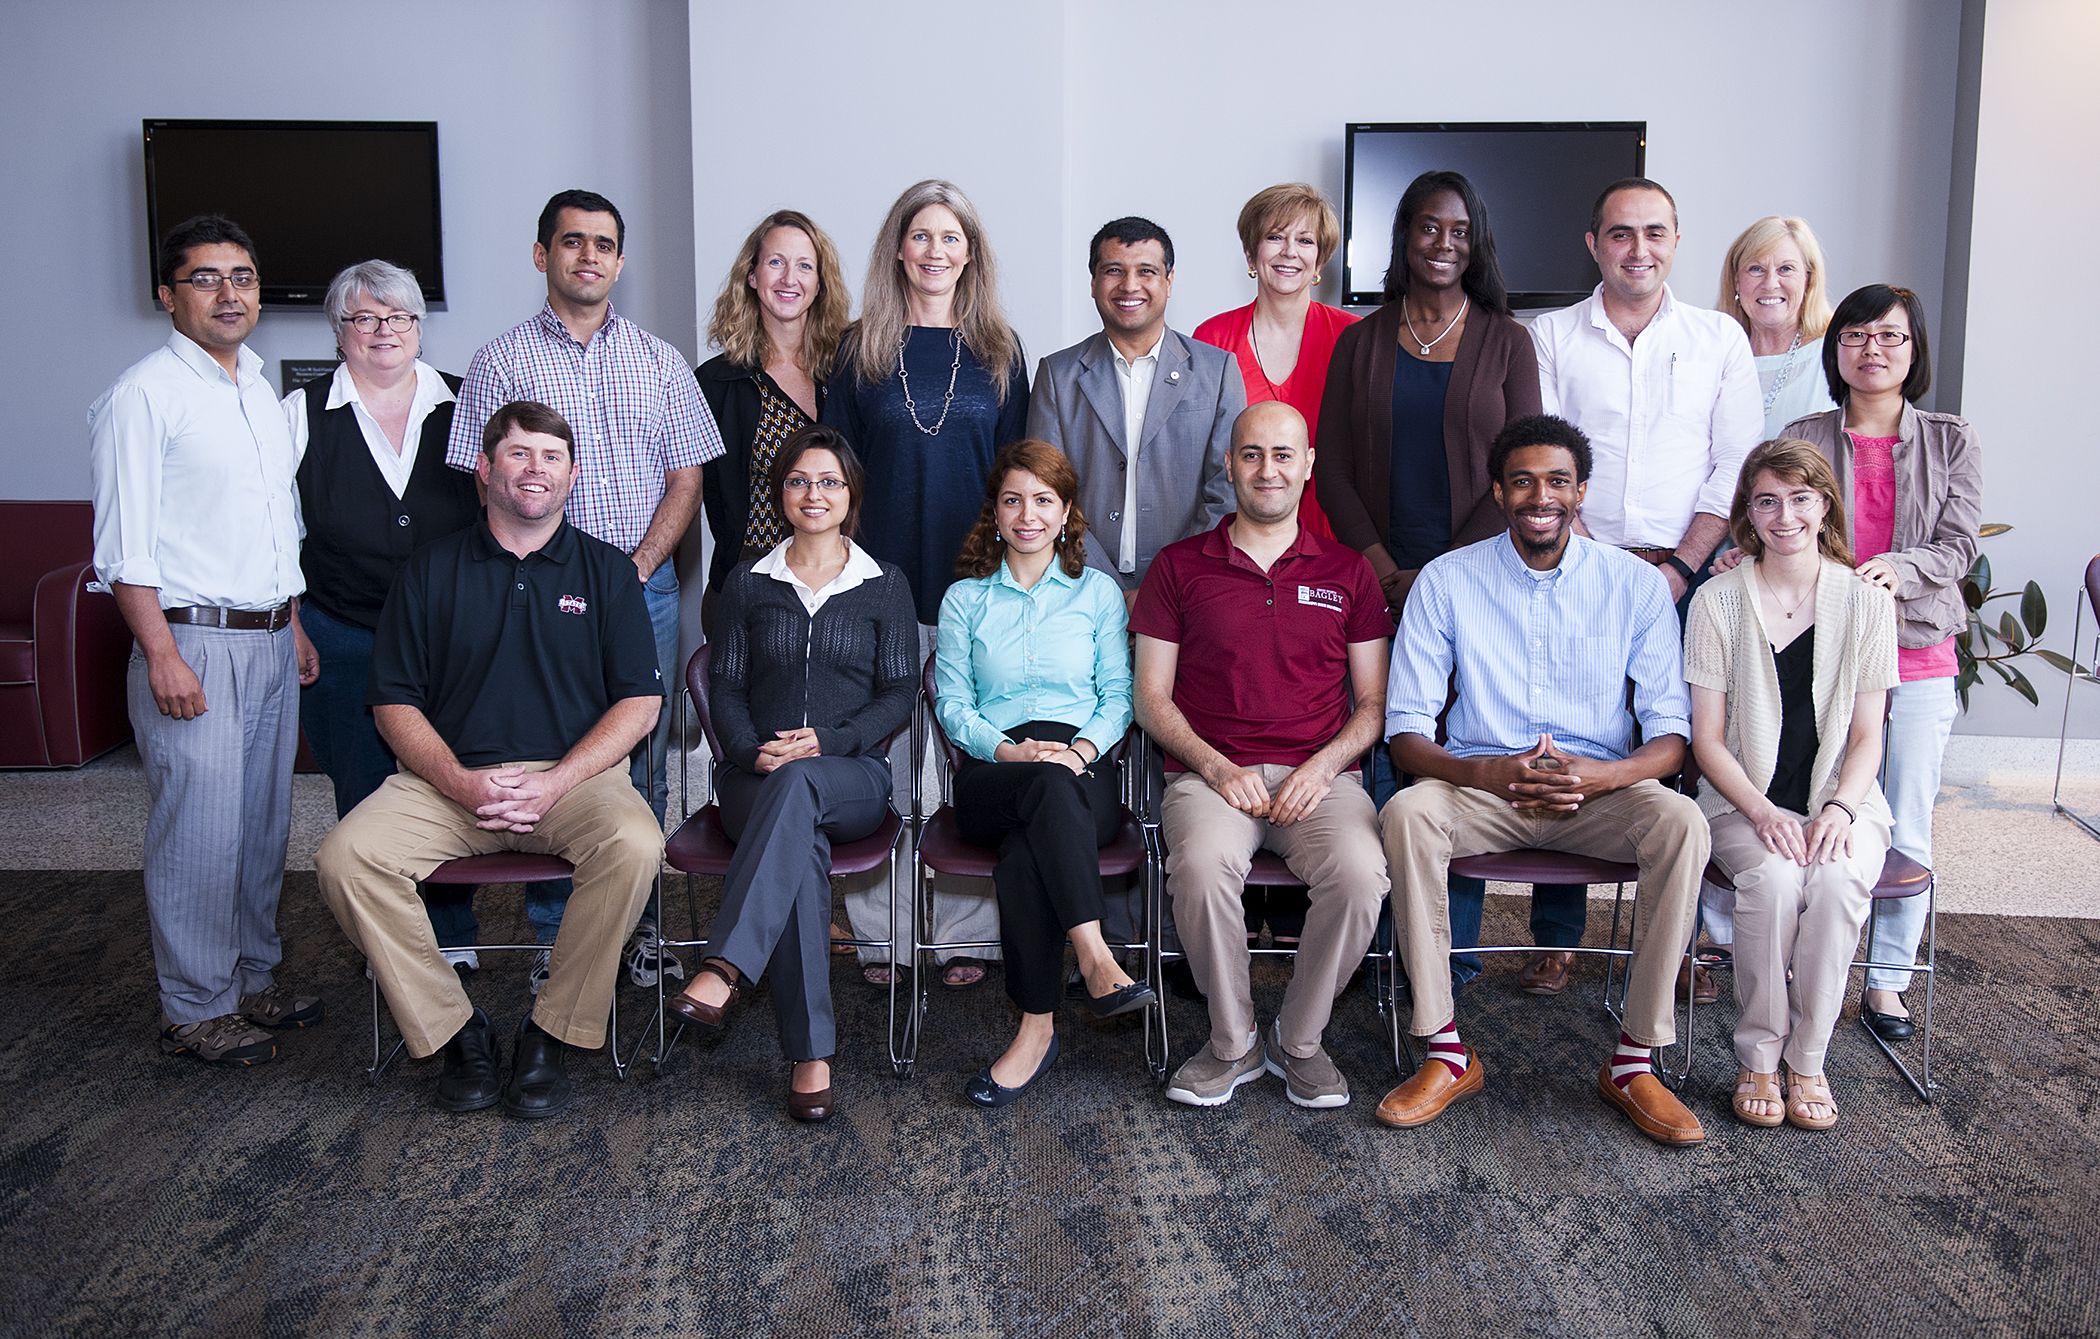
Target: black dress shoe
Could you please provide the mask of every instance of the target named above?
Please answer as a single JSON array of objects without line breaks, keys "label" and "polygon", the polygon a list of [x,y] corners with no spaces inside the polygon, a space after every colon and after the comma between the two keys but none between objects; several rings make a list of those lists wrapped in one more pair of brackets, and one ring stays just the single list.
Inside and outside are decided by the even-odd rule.
[{"label": "black dress shoe", "polygon": [[497,1103],[501,1099],[500,1056],[490,1020],[478,1006],[470,1018],[441,1049],[443,1065],[434,1102],[441,1109],[452,1112],[467,1112],[483,1109]]},{"label": "black dress shoe", "polygon": [[1184,957],[1165,964],[1162,969],[1162,977],[1178,998],[1201,1002],[1207,999],[1195,981],[1192,967]]},{"label": "black dress shoe", "polygon": [[565,1044],[537,1026],[528,1015],[521,1024],[515,1045],[512,1074],[503,1091],[502,1106],[509,1115],[522,1119],[536,1119],[554,1116],[566,1107],[571,1097],[571,1082],[564,1069]]},{"label": "black dress shoe", "polygon": [[1862,1020],[1869,1029],[1884,1040],[1892,1042],[1905,1040],[1911,1037],[1915,1030],[1912,1018],[1908,1015],[1895,1015],[1879,1013],[1862,1002],[1860,1013]]},{"label": "black dress shoe", "polygon": [[983,1107],[1002,1107],[1016,1101],[1044,1075],[1058,1057],[1060,1047],[1055,1032],[1037,1070],[1022,1084],[1011,1088],[1001,1086],[992,1078],[989,1065],[967,1081],[965,1092],[970,1102]]},{"label": "black dress shoe", "polygon": [[1083,1005],[1098,1018],[1112,1017],[1146,1007],[1155,1001],[1156,995],[1150,986],[1143,982],[1133,982],[1101,996],[1084,995]]}]

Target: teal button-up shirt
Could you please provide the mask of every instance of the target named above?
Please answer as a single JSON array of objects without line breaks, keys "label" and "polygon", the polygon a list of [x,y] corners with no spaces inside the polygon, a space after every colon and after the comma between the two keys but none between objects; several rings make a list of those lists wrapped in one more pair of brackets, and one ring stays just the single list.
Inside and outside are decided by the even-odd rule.
[{"label": "teal button-up shirt", "polygon": [[1122,739],[1131,721],[1131,666],[1124,595],[1114,580],[1089,567],[1074,579],[1055,560],[1033,590],[1022,590],[1003,561],[991,576],[955,581],[945,594],[939,614],[935,672],[935,711],[950,740],[972,756],[989,762],[1010,728],[1035,720],[1072,724],[1102,755]]}]

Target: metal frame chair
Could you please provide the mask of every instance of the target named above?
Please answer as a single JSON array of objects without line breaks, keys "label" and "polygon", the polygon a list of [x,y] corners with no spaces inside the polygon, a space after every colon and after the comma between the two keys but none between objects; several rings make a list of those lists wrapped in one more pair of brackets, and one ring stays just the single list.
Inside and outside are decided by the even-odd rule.
[{"label": "metal frame chair", "polygon": [[[708,804],[687,813],[666,844],[666,864],[686,875],[688,910],[697,934],[697,908],[692,891],[692,875],[724,875],[737,849],[721,826],[719,806],[714,802],[714,771],[722,765],[722,752],[707,699],[711,647],[703,643],[688,661],[684,697],[680,699],[681,727],[684,698],[691,699],[709,751]],[[887,865],[890,896],[890,937],[885,939],[835,938],[831,943],[891,950],[896,942],[899,862],[907,833],[907,823],[892,809],[873,833],[856,841],[833,844],[830,874],[835,877],[866,872]],[[658,971],[656,1014],[637,1039],[629,1063],[636,1061],[653,1030],[658,1043],[652,1062],[659,1075],[684,1025],[669,1030],[665,1019],[664,973]],[[916,1044],[915,1019],[907,1018],[907,1034],[900,1037],[898,1023],[898,972],[893,969],[890,990],[889,1051],[894,1072],[900,1077],[907,1075]],[[681,940],[664,937],[663,884],[659,878],[654,906],[659,956],[665,948],[706,948],[710,941],[704,938]],[[891,737],[891,745],[910,728],[908,724]],[[690,797],[690,776],[685,776],[685,794]]]},{"label": "metal frame chair", "polygon": [[2095,612],[2096,624],[2094,651],[2088,663],[2094,666],[2092,672],[2082,676],[2074,670],[2067,675],[2065,706],[2059,737],[2059,749],[2052,800],[2054,811],[2070,819],[2092,837],[2100,840],[2100,817],[2087,817],[2068,808],[2061,800],[2063,763],[2067,745],[2072,685],[2081,677],[2100,682],[2100,556],[2095,556],[2086,567],[2081,594],[2086,598],[2081,602],[2074,594],[2074,627],[2071,639],[2071,658],[2075,667],[2084,611],[2089,607]]},{"label": "metal frame chair", "polygon": [[[999,948],[999,941],[921,941],[918,927],[932,925],[928,871],[955,876],[992,878],[998,859],[998,853],[963,840],[953,803],[953,782],[961,767],[963,751],[948,738],[933,709],[935,656],[928,656],[923,668],[920,707],[942,763],[939,803],[932,813],[919,818],[914,873],[912,1020],[907,1030],[913,1052],[904,1059],[904,1073],[910,1069],[929,998],[931,970],[922,955],[945,950]],[[1141,873],[1148,919],[1141,939],[1111,946],[1145,953],[1148,983],[1155,991],[1155,1002],[1144,1010],[1146,1067],[1152,1070],[1156,1035],[1163,1067],[1166,1037],[1164,999],[1158,974],[1156,918],[1153,899],[1157,876],[1150,841],[1128,800],[1132,793],[1130,740],[1137,734],[1134,727],[1103,756],[1110,765],[1120,768],[1125,800],[1116,837],[1097,853],[1102,878]],[[919,748],[914,747],[913,808],[916,817],[920,808]]]},{"label": "metal frame chair", "polygon": [[[530,883],[573,876],[573,864],[558,856],[518,851],[501,851],[487,854],[457,858],[440,865],[423,879],[422,884],[471,885],[490,883]],[[381,1019],[382,999],[376,976],[369,981],[372,1004],[372,1063],[365,1071],[367,1085],[375,1085],[405,1047],[405,1039],[397,1035],[392,1049],[383,1051]],[[627,1067],[619,1052],[617,993],[615,989],[608,1028],[608,1047],[616,1077],[625,1079]],[[547,946],[536,944],[473,944],[476,954],[495,952],[538,952]]]}]

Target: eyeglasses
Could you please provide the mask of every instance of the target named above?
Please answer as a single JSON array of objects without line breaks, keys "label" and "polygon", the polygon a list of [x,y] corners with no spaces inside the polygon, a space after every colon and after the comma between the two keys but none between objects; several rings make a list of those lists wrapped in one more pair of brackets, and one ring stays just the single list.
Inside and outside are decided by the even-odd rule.
[{"label": "eyeglasses", "polygon": [[830,495],[844,489],[848,486],[844,480],[836,477],[828,477],[813,479],[798,475],[792,475],[783,481],[783,488],[792,491],[803,491],[814,489]]},{"label": "eyeglasses", "polygon": [[1871,337],[1874,343],[1884,348],[1900,347],[1911,339],[1909,332],[1893,330],[1870,331],[1850,329],[1840,332],[1837,337],[1839,344],[1846,347],[1864,347]]},{"label": "eyeglasses", "polygon": [[1809,513],[1817,510],[1824,500],[1821,494],[1804,490],[1783,498],[1771,495],[1760,495],[1750,501],[1750,510],[1760,517],[1770,517],[1778,515],[1784,509],[1790,509],[1796,513]]},{"label": "eyeglasses", "polygon": [[369,313],[360,313],[346,319],[345,323],[363,334],[373,334],[383,323],[391,332],[404,333],[419,321],[419,316],[407,313],[396,313],[383,317]]},{"label": "eyeglasses", "polygon": [[198,291],[207,293],[217,291],[223,282],[231,285],[234,289],[244,291],[256,288],[260,280],[255,272],[248,270],[237,270],[230,275],[222,275],[215,271],[206,270],[193,273],[192,275],[172,280],[171,284],[188,284]]}]

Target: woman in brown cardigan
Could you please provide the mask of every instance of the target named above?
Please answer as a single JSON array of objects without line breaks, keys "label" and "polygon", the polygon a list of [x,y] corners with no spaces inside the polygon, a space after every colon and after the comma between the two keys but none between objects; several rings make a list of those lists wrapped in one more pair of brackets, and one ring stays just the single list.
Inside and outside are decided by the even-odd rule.
[{"label": "woman in brown cardigan", "polygon": [[[1530,334],[1510,315],[1486,207],[1469,181],[1456,172],[1432,171],[1416,177],[1397,204],[1381,308],[1340,335],[1330,363],[1314,470],[1319,499],[1339,540],[1363,553],[1377,574],[1396,622],[1420,568],[1445,551],[1499,534],[1506,524],[1494,501],[1487,466],[1488,445],[1507,422],[1543,411],[1537,367]],[[1580,944],[1587,891],[1579,885],[1542,885],[1535,888],[1531,928],[1540,947],[1560,950]],[[1484,888],[1481,880],[1451,878],[1453,944],[1465,948],[1477,943]],[[1525,969],[1519,984],[1532,993],[1557,994],[1566,987],[1568,955],[1550,951]],[[1373,798],[1382,803],[1397,785],[1387,757],[1380,753],[1373,773]],[[1454,973],[1461,981],[1479,973],[1478,957],[1454,958]]]}]

